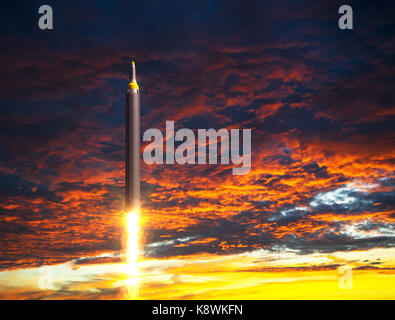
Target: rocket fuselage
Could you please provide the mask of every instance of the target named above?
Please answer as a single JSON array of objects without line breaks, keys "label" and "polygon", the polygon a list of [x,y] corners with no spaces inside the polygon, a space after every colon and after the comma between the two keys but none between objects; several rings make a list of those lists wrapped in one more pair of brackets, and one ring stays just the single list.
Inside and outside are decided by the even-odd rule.
[{"label": "rocket fuselage", "polygon": [[134,62],[131,79],[126,92],[126,156],[125,179],[125,209],[128,211],[137,211],[140,207],[140,96],[138,86],[135,80],[135,75]]}]

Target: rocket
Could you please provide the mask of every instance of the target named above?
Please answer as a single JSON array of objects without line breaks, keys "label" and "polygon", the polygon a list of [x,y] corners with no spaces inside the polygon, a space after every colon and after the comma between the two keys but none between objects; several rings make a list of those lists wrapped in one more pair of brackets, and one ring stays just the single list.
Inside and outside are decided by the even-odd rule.
[{"label": "rocket", "polygon": [[126,148],[125,171],[125,208],[126,212],[139,211],[140,207],[140,98],[139,87],[136,80],[136,70],[134,60],[131,64],[129,83],[126,90],[126,121],[125,125],[126,131],[126,143],[125,150]]}]

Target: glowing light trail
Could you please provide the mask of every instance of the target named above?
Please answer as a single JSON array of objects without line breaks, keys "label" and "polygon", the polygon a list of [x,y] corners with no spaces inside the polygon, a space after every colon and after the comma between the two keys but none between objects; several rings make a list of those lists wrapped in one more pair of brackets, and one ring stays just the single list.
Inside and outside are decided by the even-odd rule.
[{"label": "glowing light trail", "polygon": [[138,297],[139,285],[139,265],[138,267],[139,259],[139,211],[131,211],[126,214],[126,231],[127,235],[126,242],[126,276],[127,274],[126,286],[129,299],[135,299]]}]

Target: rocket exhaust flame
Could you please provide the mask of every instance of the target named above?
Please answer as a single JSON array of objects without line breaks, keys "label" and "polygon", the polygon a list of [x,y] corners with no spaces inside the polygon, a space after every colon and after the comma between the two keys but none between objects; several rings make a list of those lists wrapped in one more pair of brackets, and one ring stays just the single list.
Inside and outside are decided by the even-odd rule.
[{"label": "rocket exhaust flame", "polygon": [[129,273],[135,274],[138,273],[137,264],[139,256],[139,216],[138,212],[128,212],[126,216],[127,240],[127,246],[126,261],[129,267],[128,266]]},{"label": "rocket exhaust flame", "polygon": [[126,241],[126,274],[127,278],[125,283],[127,291],[127,298],[132,299],[137,299],[139,292],[139,231],[139,212],[135,211],[126,213],[126,232],[127,236]]}]

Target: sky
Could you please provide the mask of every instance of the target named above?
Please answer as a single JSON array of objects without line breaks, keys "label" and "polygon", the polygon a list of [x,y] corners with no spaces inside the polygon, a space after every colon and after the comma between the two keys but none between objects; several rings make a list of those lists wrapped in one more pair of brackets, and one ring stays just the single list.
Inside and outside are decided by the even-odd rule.
[{"label": "sky", "polygon": [[[248,175],[232,176],[232,165],[148,165],[141,161],[141,280],[139,298],[152,299],[167,297],[184,298],[394,298],[395,236],[395,180],[394,37],[395,5],[389,1],[349,1],[354,13],[354,30],[339,30],[338,23],[340,1],[82,1],[46,1],[53,8],[54,30],[40,30],[37,25],[41,1],[15,1],[4,4],[0,14],[0,245],[0,298],[126,298],[124,284],[128,277],[123,268],[124,218],[124,134],[125,94],[131,56],[136,62],[138,82],[141,90],[141,132],[151,128],[165,129],[165,121],[175,121],[175,128],[252,129],[252,167]],[[351,264],[355,277],[355,290],[346,291],[338,289],[339,267]],[[36,286],[41,266],[51,267],[57,282],[55,289],[43,292]]]}]

